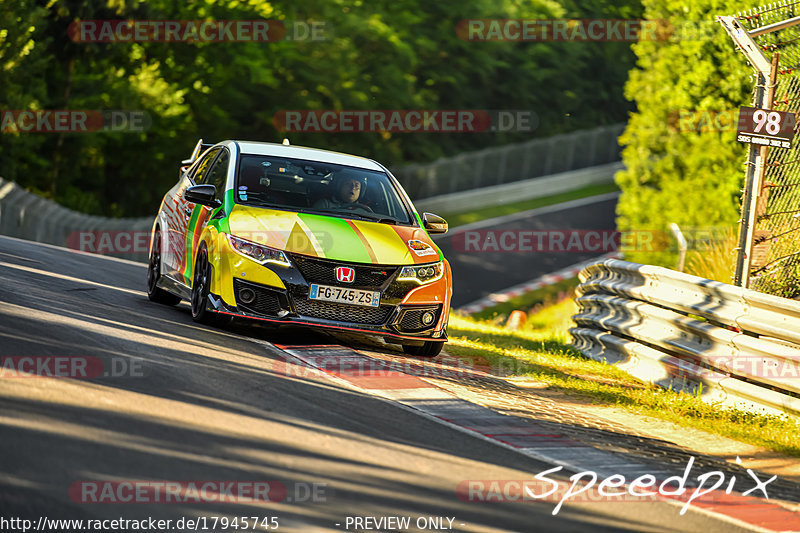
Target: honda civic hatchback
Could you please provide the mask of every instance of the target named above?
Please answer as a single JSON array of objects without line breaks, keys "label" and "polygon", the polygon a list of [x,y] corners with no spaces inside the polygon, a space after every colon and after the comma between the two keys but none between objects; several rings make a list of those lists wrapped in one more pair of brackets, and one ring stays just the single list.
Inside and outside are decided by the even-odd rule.
[{"label": "honda civic hatchback", "polygon": [[284,325],[300,325],[379,335],[389,342],[402,345],[406,354],[431,357],[439,353],[447,339],[446,330],[452,293],[451,267],[430,236],[447,232],[447,222],[432,213],[419,214],[398,181],[383,165],[369,159],[318,149],[268,143],[231,140],[208,146],[199,141],[191,157],[183,162],[178,183],[165,194],[151,232],[147,286],[150,301],[173,305],[188,299],[194,321],[211,324],[238,317]]}]

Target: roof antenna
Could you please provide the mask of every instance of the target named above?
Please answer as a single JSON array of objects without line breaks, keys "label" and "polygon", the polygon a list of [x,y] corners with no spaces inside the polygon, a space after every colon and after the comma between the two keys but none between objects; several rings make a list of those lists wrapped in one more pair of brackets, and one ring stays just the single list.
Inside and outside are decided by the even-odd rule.
[{"label": "roof antenna", "polygon": [[288,138],[284,138],[282,144],[285,145],[290,145],[289,139]]}]

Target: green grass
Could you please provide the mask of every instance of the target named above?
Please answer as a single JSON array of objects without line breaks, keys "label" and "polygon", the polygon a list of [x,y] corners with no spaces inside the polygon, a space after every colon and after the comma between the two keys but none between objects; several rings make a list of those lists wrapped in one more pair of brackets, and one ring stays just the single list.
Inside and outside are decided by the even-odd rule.
[{"label": "green grass", "polygon": [[577,199],[618,191],[617,185],[613,183],[594,185],[555,195],[518,202],[478,209],[467,212],[455,213],[439,213],[446,220],[451,228],[479,221],[546,206],[553,205]]},{"label": "green grass", "polygon": [[539,306],[547,306],[561,300],[565,296],[572,297],[579,282],[578,277],[560,281],[520,295],[473,314],[472,318],[490,320],[496,323],[505,322],[505,318],[514,310],[522,310],[526,313]]},{"label": "green grass", "polygon": [[614,366],[585,358],[569,345],[570,318],[577,310],[574,300],[567,299],[544,309],[532,316],[524,328],[518,331],[511,331],[490,321],[452,315],[448,328],[449,340],[448,353],[470,361],[474,364],[491,366],[496,374],[527,377],[543,383],[548,387],[587,399],[595,404],[619,407],[634,413],[662,419],[686,427],[695,428],[794,456],[800,456],[800,424],[797,419],[748,413],[742,410],[722,409],[688,393],[677,393],[640,381]]}]

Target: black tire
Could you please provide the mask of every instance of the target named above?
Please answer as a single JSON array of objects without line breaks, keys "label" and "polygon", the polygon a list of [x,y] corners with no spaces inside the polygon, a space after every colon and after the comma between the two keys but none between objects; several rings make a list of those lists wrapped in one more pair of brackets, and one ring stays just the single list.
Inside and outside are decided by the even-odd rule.
[{"label": "black tire", "polygon": [[159,303],[174,306],[181,302],[181,298],[157,286],[158,280],[161,274],[161,232],[157,229],[153,236],[153,244],[151,248],[149,256],[147,280],[147,292],[149,300]]},{"label": "black tire", "polygon": [[432,358],[437,356],[441,351],[445,343],[444,342],[426,341],[423,345],[419,346],[411,345],[403,345],[403,350],[406,354],[419,357],[425,357]]},{"label": "black tire", "polygon": [[231,317],[228,315],[221,315],[215,312],[208,310],[208,297],[210,286],[211,267],[208,261],[208,254],[205,246],[201,246],[198,251],[194,272],[191,297],[191,307],[192,317],[195,322],[210,325],[221,326],[231,322]]},{"label": "black tire", "polygon": [[191,294],[191,311],[193,320],[198,323],[209,324],[213,323],[212,316],[212,312],[208,311],[208,294],[210,286],[209,271],[210,267],[208,260],[207,249],[202,245],[198,251],[193,274],[193,280]]}]

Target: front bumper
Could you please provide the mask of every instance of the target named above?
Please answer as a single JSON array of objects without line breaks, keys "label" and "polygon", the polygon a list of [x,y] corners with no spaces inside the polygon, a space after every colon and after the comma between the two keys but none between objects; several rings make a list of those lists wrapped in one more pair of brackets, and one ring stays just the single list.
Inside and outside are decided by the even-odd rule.
[{"label": "front bumper", "polygon": [[[220,313],[279,324],[308,326],[366,333],[400,341],[446,341],[446,326],[451,291],[449,268],[441,279],[426,285],[396,280],[400,266],[354,264],[290,254],[291,266],[263,265],[238,255],[222,254],[215,270],[209,301],[211,310]],[[308,299],[309,288],[312,283],[381,292],[380,307],[359,306]],[[333,278],[333,269],[338,266],[349,266],[356,269],[356,281],[350,284],[340,283]],[[422,317],[428,310],[436,316],[428,326],[423,323]]]}]

